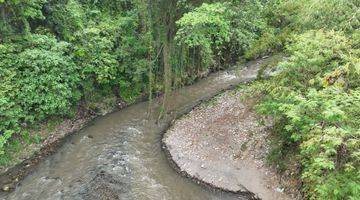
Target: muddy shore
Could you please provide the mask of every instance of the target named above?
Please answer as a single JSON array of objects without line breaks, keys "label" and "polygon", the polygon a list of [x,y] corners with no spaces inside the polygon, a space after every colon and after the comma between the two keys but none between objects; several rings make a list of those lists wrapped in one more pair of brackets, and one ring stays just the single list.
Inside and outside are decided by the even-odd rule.
[{"label": "muddy shore", "polygon": [[296,199],[300,195],[286,188],[287,178],[278,174],[274,168],[266,163],[266,157],[269,150],[269,132],[268,130],[271,125],[270,120],[265,120],[269,123],[260,124],[259,119],[251,109],[253,103],[249,100],[245,101],[241,99],[241,92],[237,91],[229,91],[195,108],[188,114],[175,121],[170,129],[164,134],[163,143],[163,147],[167,153],[171,163],[178,172],[203,184],[226,191],[243,194],[253,199],[277,199],[281,200]]}]

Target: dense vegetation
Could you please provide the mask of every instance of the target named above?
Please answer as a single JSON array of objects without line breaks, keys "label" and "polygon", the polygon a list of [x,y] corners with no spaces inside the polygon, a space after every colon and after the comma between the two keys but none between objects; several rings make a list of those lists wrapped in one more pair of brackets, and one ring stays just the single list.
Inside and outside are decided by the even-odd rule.
[{"label": "dense vegetation", "polygon": [[98,113],[98,103],[111,100],[110,105],[119,101],[130,103],[141,96],[162,93],[166,95],[173,89],[192,82],[211,71],[221,69],[242,59],[253,59],[276,52],[284,52],[288,57],[276,66],[276,75],[268,79],[260,80],[249,89],[259,97],[258,111],[273,118],[275,124],[274,133],[278,138],[278,160],[293,154],[301,163],[303,188],[306,199],[356,199],[360,194],[360,46],[359,24],[360,17],[359,0],[240,0],[207,1],[167,0],[87,0],[0,0],[0,163],[5,164],[10,157],[8,151],[10,143],[28,138],[26,130],[52,117],[73,117],[79,108]]},{"label": "dense vegetation", "polygon": [[131,84],[133,89],[123,90],[117,89],[115,95],[121,96],[125,99],[130,99],[134,96],[139,94],[145,85],[146,73],[147,44],[146,31],[138,31],[139,25],[138,11],[133,3],[125,1],[114,1],[98,2],[69,0],[61,1],[33,0],[28,1],[8,0],[2,0],[0,7],[1,14],[0,29],[1,34],[0,55],[0,74],[1,80],[0,113],[0,154],[3,155],[1,162],[6,162],[6,143],[11,136],[17,137],[23,134],[25,129],[54,115],[67,117],[73,115],[78,104],[83,102],[88,109],[96,109],[91,102],[100,101],[102,95],[109,95],[114,88],[123,88]]},{"label": "dense vegetation", "polygon": [[282,22],[276,25],[280,29],[279,33],[259,40],[268,42],[269,47],[275,46],[271,42],[281,41],[284,33],[288,34],[285,49],[288,58],[277,65],[277,75],[268,80],[255,84],[253,89],[263,98],[257,108],[261,113],[272,116],[275,122],[275,133],[279,138],[277,146],[277,160],[281,160],[294,153],[302,167],[302,173],[301,177],[306,198],[313,199],[357,199],[360,194],[360,175],[359,171],[360,163],[360,103],[359,26],[360,13],[358,1],[344,1],[340,0],[322,1],[308,0],[306,1],[284,1],[276,5],[276,11],[271,14],[272,23]]}]

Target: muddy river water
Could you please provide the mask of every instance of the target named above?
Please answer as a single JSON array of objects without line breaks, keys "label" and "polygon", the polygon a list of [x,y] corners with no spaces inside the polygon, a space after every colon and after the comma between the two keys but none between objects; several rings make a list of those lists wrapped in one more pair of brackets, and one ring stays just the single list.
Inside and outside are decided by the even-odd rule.
[{"label": "muddy river water", "polygon": [[180,115],[187,112],[202,100],[207,99],[234,85],[254,79],[261,63],[266,61],[255,61],[244,66],[225,71],[214,73],[192,85],[176,91],[171,95],[169,112],[158,122],[156,110],[159,110],[160,99],[154,101],[153,108],[154,112],[149,116],[147,102],[139,103],[97,119],[91,124],[76,134],[68,138],[66,143],[53,155],[40,164],[35,171],[18,184],[15,190],[0,199],[15,200],[54,200],[67,199],[71,200],[86,199],[96,200],[100,199],[169,200],[191,200],[246,199],[244,196],[213,190],[197,184],[191,180],[181,176],[170,166],[161,146],[162,133],[168,128],[170,122]]}]

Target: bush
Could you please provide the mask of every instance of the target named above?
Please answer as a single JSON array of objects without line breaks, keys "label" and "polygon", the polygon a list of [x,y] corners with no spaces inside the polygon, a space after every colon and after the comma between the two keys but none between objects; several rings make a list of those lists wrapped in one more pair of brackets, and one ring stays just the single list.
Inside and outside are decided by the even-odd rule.
[{"label": "bush", "polygon": [[91,80],[94,86],[83,92],[86,94],[94,90],[112,87],[117,89],[116,93],[122,97],[125,101],[132,101],[142,93],[147,81],[147,62],[146,58],[147,54],[147,48],[145,45],[144,33],[137,33],[138,22],[135,15],[130,14],[129,16],[113,18],[110,21],[110,16],[103,15],[102,20],[97,23],[77,32],[74,37],[76,37],[74,57],[75,62],[81,67],[81,72],[83,80]]},{"label": "bush", "polygon": [[54,115],[66,115],[70,107],[81,97],[76,88],[80,79],[78,69],[71,59],[71,57],[67,55],[68,51],[68,44],[64,42],[58,42],[55,38],[42,35],[33,35],[28,38],[16,44],[4,44],[0,45],[0,65],[2,82],[0,84],[1,92],[0,100],[1,98],[0,131],[5,133],[1,140],[4,142],[0,146],[1,152],[4,144],[12,133],[19,132],[21,127],[26,126],[26,124],[44,120],[47,116]]},{"label": "bush", "polygon": [[[296,12],[296,25],[306,30],[313,29],[326,29],[331,30],[331,29],[344,31],[347,32],[351,32],[359,28],[360,22],[359,2],[356,0],[304,0],[299,2],[301,5],[301,12]],[[291,4],[295,0],[290,0],[287,5]]]},{"label": "bush", "polygon": [[222,3],[218,3],[210,4],[205,3],[193,11],[185,14],[181,19],[176,22],[179,27],[177,34],[176,39],[178,43],[197,50],[200,51],[201,60],[205,68],[215,64],[213,59],[218,55],[214,55],[216,51],[220,51],[220,49],[225,43],[230,41],[231,28],[230,24],[231,22],[229,18],[233,13],[227,9],[227,4]]},{"label": "bush", "polygon": [[317,30],[319,31],[310,31],[295,37],[293,42],[288,45],[287,49],[290,56],[288,60],[279,64],[279,74],[269,82],[258,85],[266,95],[258,108],[261,113],[273,116],[276,123],[281,125],[277,131],[288,144],[298,146],[303,167],[302,178],[306,192],[310,199],[347,199],[359,196],[360,187],[357,183],[359,179],[359,167],[360,161],[359,152],[360,142],[358,138],[360,133],[360,85],[358,81],[360,77],[358,62],[359,52],[353,48],[350,40],[340,32]]},{"label": "bush", "polygon": [[233,2],[226,2],[209,4],[205,3],[199,7],[190,12],[185,14],[177,23],[179,29],[176,35],[176,38],[179,44],[196,51],[200,51],[200,58],[204,67],[207,68],[216,65],[222,65],[239,60],[239,57],[243,55],[243,53],[251,48],[251,44],[254,43],[267,28],[267,24],[263,15],[264,4],[259,1],[235,1]]}]

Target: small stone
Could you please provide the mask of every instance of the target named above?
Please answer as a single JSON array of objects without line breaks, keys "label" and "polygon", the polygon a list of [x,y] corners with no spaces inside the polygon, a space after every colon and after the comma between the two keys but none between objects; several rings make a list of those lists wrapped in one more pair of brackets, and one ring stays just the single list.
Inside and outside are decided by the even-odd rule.
[{"label": "small stone", "polygon": [[205,165],[203,164],[202,163],[201,168],[205,168]]},{"label": "small stone", "polygon": [[278,188],[280,187],[276,188],[276,191],[281,193],[284,192],[284,188]]},{"label": "small stone", "polygon": [[10,187],[6,185],[2,188],[4,192],[5,191],[9,191],[10,189]]}]

